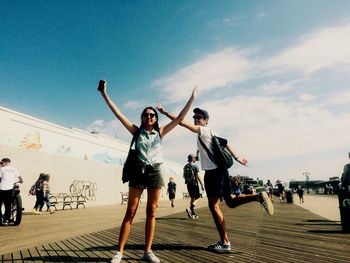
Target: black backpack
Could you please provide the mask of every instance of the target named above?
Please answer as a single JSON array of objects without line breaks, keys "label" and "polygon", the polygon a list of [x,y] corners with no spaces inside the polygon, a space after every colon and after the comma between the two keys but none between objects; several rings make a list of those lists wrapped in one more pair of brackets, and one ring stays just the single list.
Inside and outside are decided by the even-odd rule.
[{"label": "black backpack", "polygon": [[191,164],[189,164],[189,163],[185,165],[183,169],[183,176],[185,180],[185,184],[188,184],[192,182],[194,177],[194,172],[193,172]]}]

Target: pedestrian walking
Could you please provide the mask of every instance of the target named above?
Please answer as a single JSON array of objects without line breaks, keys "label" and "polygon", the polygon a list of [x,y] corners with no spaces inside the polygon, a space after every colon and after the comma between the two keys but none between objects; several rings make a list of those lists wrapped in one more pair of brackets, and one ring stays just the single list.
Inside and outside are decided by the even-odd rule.
[{"label": "pedestrian walking", "polygon": [[186,165],[184,166],[183,171],[183,176],[185,180],[185,184],[187,185],[187,189],[190,197],[190,205],[187,209],[186,207],[186,212],[189,218],[192,219],[197,219],[200,217],[196,214],[195,210],[195,207],[199,200],[201,196],[199,185],[199,183],[203,192],[205,190],[204,189],[202,181],[200,177],[199,176],[199,169],[197,165],[195,165],[195,164],[197,157],[191,154],[189,155],[188,156],[188,161]]},{"label": "pedestrian walking", "polygon": [[167,186],[167,193],[169,197],[169,199],[171,202],[171,207],[175,207],[174,202],[176,194],[176,182],[175,184],[174,179],[171,175],[171,177],[169,177],[169,182]]}]

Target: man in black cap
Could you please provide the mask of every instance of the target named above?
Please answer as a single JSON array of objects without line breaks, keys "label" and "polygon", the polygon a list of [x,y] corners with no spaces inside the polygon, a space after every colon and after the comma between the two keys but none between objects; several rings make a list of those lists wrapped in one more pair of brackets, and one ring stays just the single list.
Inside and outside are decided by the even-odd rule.
[{"label": "man in black cap", "polygon": [[22,177],[21,177],[16,169],[10,166],[11,162],[12,161],[8,158],[4,158],[0,161],[2,162],[2,166],[0,169],[0,208],[4,202],[5,207],[4,222],[3,221],[2,223],[0,218],[0,224],[2,224],[6,225],[9,223],[11,211],[11,205],[13,189],[15,183],[18,182],[22,183],[23,182]]},{"label": "man in black cap", "polygon": [[[246,203],[254,201],[260,203],[269,215],[273,215],[274,211],[273,205],[265,191],[258,194],[233,194],[232,187],[232,183],[227,169],[219,168],[215,162],[211,160],[207,151],[202,144],[204,144],[208,151],[213,155],[212,137],[217,133],[208,127],[209,115],[206,110],[200,108],[196,108],[193,110],[194,114],[194,124],[184,121],[179,124],[193,132],[198,134],[197,142],[197,146],[199,150],[201,162],[201,169],[205,171],[204,180],[208,201],[209,208],[220,236],[220,241],[214,244],[208,246],[208,249],[217,252],[228,252],[231,250],[231,246],[226,229],[224,216],[220,208],[220,199],[223,197],[227,206],[233,208]],[[245,166],[247,165],[247,161],[238,157],[227,143],[226,148],[237,162]],[[165,111],[165,110],[160,104],[156,107],[160,112],[172,120],[175,116]]]},{"label": "man in black cap", "polygon": [[[349,163],[344,166],[342,175],[341,180],[341,189],[344,189],[346,191],[350,191],[350,163]],[[350,160],[350,152],[348,155]]]},{"label": "man in black cap", "polygon": [[199,218],[194,209],[201,195],[200,193],[199,184],[201,185],[201,188],[204,192],[204,189],[202,181],[199,176],[199,169],[197,165],[195,165],[195,162],[197,158],[193,154],[189,154],[191,155],[188,155],[188,163],[184,166],[183,170],[183,174],[190,198],[190,207],[186,209],[187,214],[190,219],[197,219]]}]

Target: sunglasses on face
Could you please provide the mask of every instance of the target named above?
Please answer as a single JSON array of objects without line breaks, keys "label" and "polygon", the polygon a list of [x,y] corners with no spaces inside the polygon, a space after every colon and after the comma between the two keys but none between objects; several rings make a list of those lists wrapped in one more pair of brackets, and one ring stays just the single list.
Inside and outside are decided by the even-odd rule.
[{"label": "sunglasses on face", "polygon": [[143,113],[142,117],[143,116],[145,118],[150,118],[148,117],[153,118],[155,117],[155,114],[153,113]]},{"label": "sunglasses on face", "polygon": [[193,118],[194,120],[198,120],[203,119],[203,116],[199,115],[194,115]]}]

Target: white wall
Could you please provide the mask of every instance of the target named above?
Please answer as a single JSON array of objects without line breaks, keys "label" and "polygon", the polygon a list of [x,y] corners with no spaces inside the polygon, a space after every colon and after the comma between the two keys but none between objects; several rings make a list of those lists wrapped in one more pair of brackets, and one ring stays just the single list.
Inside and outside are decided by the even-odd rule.
[{"label": "white wall", "polygon": [[[106,136],[93,134],[75,129],[69,129],[4,108],[0,106],[0,158],[9,157],[12,161],[12,166],[18,169],[24,180],[21,186],[21,194],[25,211],[30,211],[35,202],[35,197],[27,195],[29,188],[35,181],[40,173],[47,173],[51,175],[50,183],[52,192],[56,193],[63,192],[69,193],[69,188],[74,180],[83,181],[87,183],[97,184],[96,199],[87,202],[86,206],[93,206],[120,203],[121,197],[120,193],[128,190],[127,184],[122,184],[121,177],[122,167],[130,144]],[[177,198],[182,198],[182,191],[187,192],[182,176],[182,168],[184,164],[178,164],[166,160],[163,165],[163,173],[165,185],[167,185],[169,176],[173,176],[177,185]],[[162,199],[167,199],[165,188]]]}]

